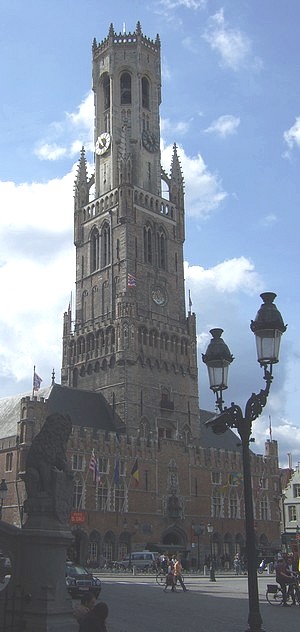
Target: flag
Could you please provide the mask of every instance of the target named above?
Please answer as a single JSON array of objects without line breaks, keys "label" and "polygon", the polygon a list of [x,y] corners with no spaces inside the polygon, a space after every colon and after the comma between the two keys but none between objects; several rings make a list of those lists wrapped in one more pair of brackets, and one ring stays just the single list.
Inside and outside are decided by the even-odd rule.
[{"label": "flag", "polygon": [[128,273],[128,277],[127,284],[128,288],[131,288],[136,287],[136,277]]},{"label": "flag", "polygon": [[93,472],[93,478],[94,482],[96,482],[98,473],[98,467],[97,460],[95,456],[94,450],[92,450],[92,452],[89,464],[89,470]]},{"label": "flag", "polygon": [[34,367],[33,380],[33,391],[38,391],[40,388],[42,381],[42,379],[36,372]]},{"label": "flag", "polygon": [[119,459],[117,459],[115,464],[114,475],[114,483],[117,487],[119,485],[120,481],[120,468]]},{"label": "flag", "polygon": [[132,468],[131,473],[132,478],[133,477],[136,488],[139,484],[139,473],[138,464],[138,460],[137,457]]}]

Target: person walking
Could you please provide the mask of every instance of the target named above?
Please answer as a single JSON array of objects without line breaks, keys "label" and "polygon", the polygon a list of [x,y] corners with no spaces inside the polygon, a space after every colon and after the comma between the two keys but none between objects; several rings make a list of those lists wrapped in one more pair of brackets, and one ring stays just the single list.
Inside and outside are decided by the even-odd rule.
[{"label": "person walking", "polygon": [[182,567],[181,563],[178,559],[174,558],[173,559],[174,566],[174,570],[175,586],[176,586],[178,580],[184,592],[188,591],[187,590],[182,577]]},{"label": "person walking", "polygon": [[174,567],[172,561],[173,560],[170,560],[168,566],[166,577],[166,581],[164,589],[165,593],[167,591],[167,587],[170,586],[171,586],[171,592],[175,592],[175,584]]}]

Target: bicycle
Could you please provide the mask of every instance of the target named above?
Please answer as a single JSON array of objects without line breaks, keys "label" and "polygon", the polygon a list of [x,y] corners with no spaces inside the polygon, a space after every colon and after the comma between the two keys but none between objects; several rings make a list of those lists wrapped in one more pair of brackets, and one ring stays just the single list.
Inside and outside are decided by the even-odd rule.
[{"label": "bicycle", "polygon": [[165,585],[166,581],[166,573],[163,569],[159,569],[156,575],[156,583],[161,586]]},{"label": "bicycle", "polygon": [[[276,584],[268,584],[266,592],[266,598],[269,604],[273,606],[278,606],[282,605],[284,601],[283,597],[283,593],[281,587]],[[286,605],[291,606],[294,602],[295,604],[293,596],[288,589],[286,599]]]}]

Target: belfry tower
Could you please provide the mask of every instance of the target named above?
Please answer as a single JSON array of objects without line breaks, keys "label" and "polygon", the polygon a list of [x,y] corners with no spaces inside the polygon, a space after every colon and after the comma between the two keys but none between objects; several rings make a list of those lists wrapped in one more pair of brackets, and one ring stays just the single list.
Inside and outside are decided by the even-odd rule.
[{"label": "belfry tower", "polygon": [[95,108],[94,129],[95,151],[95,174],[88,180],[84,148],[81,153],[75,185],[74,208],[74,241],[76,249],[76,304],[74,318],[70,306],[64,317],[62,373],[62,384],[80,389],[100,391],[126,425],[128,434],[147,437],[188,438],[199,436],[198,382],[195,315],[190,312],[186,315],[183,260],[184,228],[184,181],[175,143],[169,175],[161,168],[159,107],[161,99],[160,41],[158,35],[154,41],[144,35],[138,22],[135,32],[116,35],[112,24],[107,37],[101,43],[93,42],[93,85]]}]

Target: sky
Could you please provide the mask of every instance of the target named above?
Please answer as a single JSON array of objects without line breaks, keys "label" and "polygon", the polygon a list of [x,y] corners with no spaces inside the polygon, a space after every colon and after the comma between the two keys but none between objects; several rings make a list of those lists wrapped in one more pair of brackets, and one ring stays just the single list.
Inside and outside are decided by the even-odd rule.
[{"label": "sky", "polygon": [[48,387],[53,369],[60,383],[62,322],[75,286],[75,248],[73,244],[73,187],[81,146],[85,146],[89,168],[93,169],[93,98],[91,90],[92,41],[105,39],[112,22],[116,32],[133,32],[139,20],[144,34],[153,39],[160,34],[162,57],[161,154],[163,167],[169,172],[174,141],[177,145],[185,181],[186,239],[184,248],[186,292],[191,291],[192,309],[196,314],[199,357],[199,407],[214,411],[214,397],[208,386],[207,371],[201,357],[210,339],[209,330],[217,326],[224,329],[223,337],[235,359],[229,370],[229,387],[224,395],[227,406],[233,401],[244,409],[247,399],[264,387],[262,372],[256,358],[255,341],[249,326],[261,304],[260,292],[271,291],[277,293],[276,304],[288,326],[281,343],[280,363],[274,366],[274,379],[266,408],[253,425],[254,451],[263,454],[266,439],[278,440],[281,466],[287,468],[290,457],[295,468],[300,460],[300,425],[298,406],[300,339],[296,329],[299,318],[299,235],[300,161],[299,40],[300,0],[112,0],[108,3],[92,0],[0,0],[0,75],[1,79],[0,130],[0,286],[2,298],[0,316],[0,398],[32,390],[33,366]]}]

